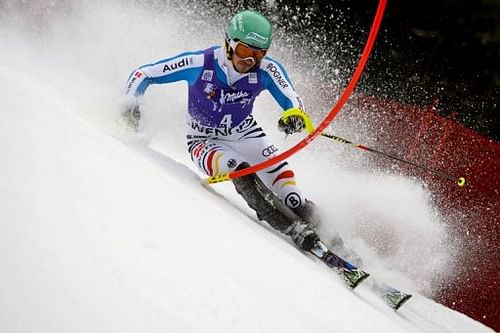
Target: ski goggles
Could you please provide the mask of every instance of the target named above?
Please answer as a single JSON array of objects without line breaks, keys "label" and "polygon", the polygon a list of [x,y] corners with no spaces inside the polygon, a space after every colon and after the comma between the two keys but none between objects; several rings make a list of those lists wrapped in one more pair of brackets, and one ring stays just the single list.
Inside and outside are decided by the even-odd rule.
[{"label": "ski goggles", "polygon": [[254,47],[246,44],[240,41],[235,41],[231,39],[229,43],[230,48],[234,51],[237,56],[243,59],[253,58],[255,62],[260,62],[265,55],[267,51],[267,49],[263,49]]}]

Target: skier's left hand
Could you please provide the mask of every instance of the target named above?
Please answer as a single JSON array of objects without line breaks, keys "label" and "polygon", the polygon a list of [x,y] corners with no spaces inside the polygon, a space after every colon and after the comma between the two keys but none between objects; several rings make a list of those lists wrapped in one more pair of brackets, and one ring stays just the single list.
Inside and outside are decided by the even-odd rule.
[{"label": "skier's left hand", "polygon": [[280,118],[278,122],[278,126],[279,130],[287,134],[300,133],[305,129],[309,132],[312,128],[312,124],[311,120],[307,114],[307,113],[300,109],[296,108],[292,108],[285,111]]},{"label": "skier's left hand", "polygon": [[141,118],[141,112],[139,106],[140,105],[135,105],[135,106],[127,108],[121,113],[121,116],[126,125],[131,129],[136,132],[138,131]]}]

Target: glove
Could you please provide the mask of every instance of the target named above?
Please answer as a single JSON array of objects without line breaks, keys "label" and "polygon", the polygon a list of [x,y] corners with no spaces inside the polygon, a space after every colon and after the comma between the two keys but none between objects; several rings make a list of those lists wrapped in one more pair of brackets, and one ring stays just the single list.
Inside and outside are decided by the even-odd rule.
[{"label": "glove", "polygon": [[279,130],[286,133],[287,134],[299,133],[305,128],[305,124],[302,118],[298,116],[293,115],[286,118],[287,119],[280,118],[278,122],[278,126]]},{"label": "glove", "polygon": [[139,105],[134,105],[136,106],[126,108],[121,114],[122,118],[127,126],[136,132],[138,131],[140,119],[141,119],[141,112],[139,108]]},{"label": "glove", "polygon": [[313,131],[313,127],[312,122],[310,118],[307,113],[302,110],[298,108],[291,108],[283,112],[278,122],[278,126],[279,130],[287,134],[291,134],[300,132],[305,128],[309,133]]}]

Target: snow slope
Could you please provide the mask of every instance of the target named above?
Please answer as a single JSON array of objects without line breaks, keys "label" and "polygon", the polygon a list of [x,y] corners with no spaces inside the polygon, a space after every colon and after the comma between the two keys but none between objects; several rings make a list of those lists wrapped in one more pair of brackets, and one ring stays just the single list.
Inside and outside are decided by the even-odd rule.
[{"label": "snow slope", "polygon": [[[311,257],[300,252],[288,241],[254,220],[251,213],[226,183],[208,190],[199,184],[200,177],[188,163],[182,138],[185,94],[183,85],[171,85],[168,93],[153,88],[144,106],[146,118],[140,136],[125,132],[116,124],[115,92],[133,66],[165,55],[153,39],[170,34],[172,42],[165,51],[170,55],[187,46],[173,37],[182,32],[174,18],[158,21],[158,12],[110,5],[78,7],[75,11],[37,9],[64,19],[51,21],[42,31],[28,29],[22,22],[35,20],[17,8],[9,8],[10,20],[0,20],[0,154],[0,264],[0,332],[142,332],[146,331],[197,332],[370,332],[489,332],[489,328],[418,294],[396,314],[363,285],[354,292],[346,288],[336,275]],[[337,227],[368,261],[366,269],[413,292],[431,293],[429,280],[437,270],[444,277],[449,256],[445,234],[423,190],[413,181],[390,176],[345,172],[322,153],[322,146],[312,146],[313,163],[301,156],[293,160],[307,190],[328,216],[333,216]],[[125,43],[151,31],[132,20],[137,17],[148,18],[157,28],[140,48],[127,48]],[[394,243],[397,251],[377,246],[372,234]],[[277,113],[260,115],[271,133]],[[325,199],[324,180],[341,192]],[[420,258],[414,254],[433,250],[436,256]],[[259,107],[272,109],[271,103],[264,98]],[[371,222],[363,227],[352,227],[366,220]],[[310,175],[312,167],[322,176]],[[396,245],[411,243],[408,249]],[[420,236],[415,241],[408,234]]]}]

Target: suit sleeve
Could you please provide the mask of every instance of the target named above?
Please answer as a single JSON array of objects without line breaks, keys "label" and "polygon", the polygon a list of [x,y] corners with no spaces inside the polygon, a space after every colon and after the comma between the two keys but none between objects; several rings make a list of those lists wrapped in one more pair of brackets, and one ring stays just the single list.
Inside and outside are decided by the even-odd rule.
[{"label": "suit sleeve", "polygon": [[189,85],[193,85],[201,74],[203,66],[204,58],[203,52],[188,52],[150,64],[143,65],[132,72],[129,77],[124,92],[126,96],[138,98],[142,96],[151,84],[162,84],[180,81],[187,81]]},{"label": "suit sleeve", "polygon": [[262,61],[260,71],[261,69],[263,87],[268,90],[279,105],[285,110],[292,108],[299,108],[305,111],[303,100],[297,93],[294,88],[286,70],[280,63],[268,57],[267,57]]}]

